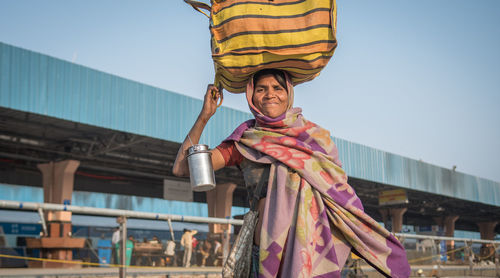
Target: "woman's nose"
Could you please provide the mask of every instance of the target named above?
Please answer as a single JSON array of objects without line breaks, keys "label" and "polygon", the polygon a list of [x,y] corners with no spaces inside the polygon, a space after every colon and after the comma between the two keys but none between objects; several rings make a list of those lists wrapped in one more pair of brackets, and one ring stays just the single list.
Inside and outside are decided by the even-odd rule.
[{"label": "woman's nose", "polygon": [[267,90],[264,96],[266,98],[272,98],[276,96],[276,92],[272,89],[268,89],[270,90]]}]

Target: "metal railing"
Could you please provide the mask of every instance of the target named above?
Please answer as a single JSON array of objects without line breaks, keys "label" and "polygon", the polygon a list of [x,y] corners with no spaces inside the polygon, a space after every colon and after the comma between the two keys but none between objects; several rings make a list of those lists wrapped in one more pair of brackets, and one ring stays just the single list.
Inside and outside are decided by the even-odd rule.
[{"label": "metal railing", "polygon": [[206,217],[188,216],[169,214],[163,214],[148,212],[141,212],[125,210],[89,207],[46,203],[25,202],[0,200],[0,208],[8,209],[25,210],[37,211],[41,210],[50,211],[67,211],[79,214],[83,214],[101,216],[108,216],[144,219],[157,220],[161,220],[183,222],[219,224],[243,225],[243,220],[220,218]]},{"label": "metal railing", "polygon": [[[455,266],[445,265],[442,261],[442,256],[454,256],[455,252],[460,254],[464,264],[455,267],[462,270],[467,268],[467,274],[472,275],[475,269],[491,269],[491,266],[481,266],[477,263],[484,259],[490,259],[495,265],[493,269],[496,274],[500,277],[500,272],[497,252],[500,246],[500,241],[464,238],[398,233],[394,234],[400,241],[417,245],[415,250],[411,250],[407,247],[407,251],[414,252],[418,254],[417,258],[410,260],[412,267],[417,267],[422,262],[431,262],[434,266],[433,273],[439,276],[442,269],[451,269]],[[174,241],[173,231],[171,221],[212,224],[220,224],[243,225],[243,220],[219,218],[188,216],[147,212],[143,212],[115,209],[100,208],[55,204],[44,203],[9,201],[0,200],[0,209],[27,210],[36,211],[40,217],[44,233],[46,234],[46,226],[44,216],[44,211],[67,211],[77,214],[118,217],[122,221],[118,221],[121,227],[121,238],[127,238],[127,219],[130,218],[167,221],[171,232],[171,237]],[[125,277],[127,266],[125,262],[126,256],[126,241],[123,239],[120,254],[121,261],[120,264],[114,265],[120,268],[120,277]],[[459,247],[442,253],[441,244],[442,241],[452,241],[461,247]],[[479,245],[484,246],[489,246],[490,250],[494,251],[486,257],[481,257],[481,255],[475,255],[474,250],[480,249]],[[429,268],[428,264],[422,268],[424,269]],[[229,230],[226,230],[228,236],[229,238]],[[421,248],[422,252],[418,253]]]},{"label": "metal railing", "polygon": [[[122,239],[127,239],[127,218],[133,218],[155,220],[163,220],[168,222],[173,237],[173,231],[171,221],[182,222],[220,224],[243,225],[243,220],[219,218],[188,216],[168,214],[163,214],[148,212],[141,212],[125,210],[77,206],[60,204],[41,203],[0,200],[0,208],[6,209],[25,210],[38,211],[45,234],[46,232],[46,226],[43,211],[66,211],[78,214],[82,214],[98,216],[113,216],[118,218],[120,226]],[[127,257],[126,253],[127,249],[127,240],[121,240],[120,252],[119,277],[126,277],[127,261]],[[226,230],[225,238],[229,238],[229,230]],[[226,256],[228,250],[228,246],[223,249]]]}]

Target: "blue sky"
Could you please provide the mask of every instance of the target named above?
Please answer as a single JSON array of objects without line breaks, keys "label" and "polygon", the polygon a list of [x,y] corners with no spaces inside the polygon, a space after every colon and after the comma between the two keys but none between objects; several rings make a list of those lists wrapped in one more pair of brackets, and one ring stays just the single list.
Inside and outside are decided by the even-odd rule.
[{"label": "blue sky", "polygon": [[[330,130],[334,136],[447,168],[457,165],[457,171],[499,181],[500,180],[500,0],[467,1],[463,0],[379,1],[338,0],[338,34],[339,45],[333,59],[320,76],[313,81],[296,87],[295,105],[302,107],[306,117]],[[213,81],[213,68],[210,56],[208,20],[180,0],[150,0],[146,1],[116,0],[0,0],[0,41],[70,61],[137,81],[202,99],[206,85]],[[225,94],[224,105],[248,112],[243,96]]]}]

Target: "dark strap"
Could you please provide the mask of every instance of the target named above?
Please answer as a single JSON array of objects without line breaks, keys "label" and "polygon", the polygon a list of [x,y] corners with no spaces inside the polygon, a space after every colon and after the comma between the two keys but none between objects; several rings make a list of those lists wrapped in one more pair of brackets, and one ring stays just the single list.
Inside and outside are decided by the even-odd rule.
[{"label": "dark strap", "polygon": [[203,14],[209,18],[211,17],[208,14],[201,10],[202,9],[203,9],[209,12],[211,11],[211,6],[205,3],[193,0],[184,0],[184,2],[192,6],[194,9]]},{"label": "dark strap", "polygon": [[269,180],[270,167],[265,167],[267,168],[263,171],[258,184],[256,188],[255,187],[254,195],[251,202],[250,207],[251,210],[256,211],[256,207],[258,202],[260,199],[260,194],[261,194],[264,183]]}]

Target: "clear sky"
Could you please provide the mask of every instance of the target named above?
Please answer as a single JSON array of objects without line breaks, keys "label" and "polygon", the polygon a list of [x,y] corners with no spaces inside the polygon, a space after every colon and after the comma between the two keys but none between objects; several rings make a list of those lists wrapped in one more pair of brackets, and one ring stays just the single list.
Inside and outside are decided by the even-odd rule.
[{"label": "clear sky", "polygon": [[[329,129],[334,136],[447,168],[457,165],[458,171],[500,182],[500,0],[467,1],[463,0],[388,0],[372,1],[338,0],[338,34],[339,45],[333,58],[321,75],[311,82],[296,87],[295,105],[302,107],[305,117]],[[70,61],[137,81],[202,99],[207,84],[214,80],[209,45],[208,20],[180,0],[43,0],[0,0],[0,41]],[[224,105],[248,112],[243,95],[226,95]]]}]

